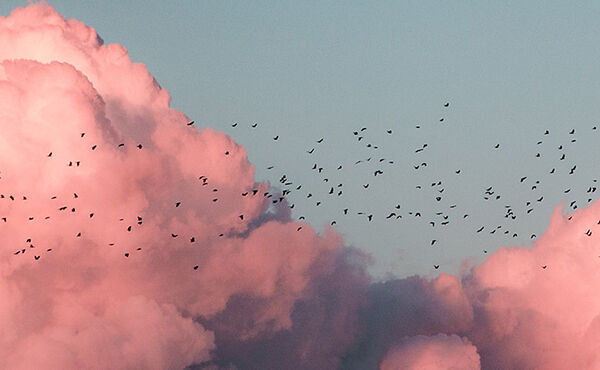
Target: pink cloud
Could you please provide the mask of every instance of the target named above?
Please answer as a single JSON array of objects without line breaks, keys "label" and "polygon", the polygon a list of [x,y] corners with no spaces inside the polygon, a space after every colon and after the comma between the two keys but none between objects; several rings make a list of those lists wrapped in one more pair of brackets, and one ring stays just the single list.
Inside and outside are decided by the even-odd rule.
[{"label": "pink cloud", "polygon": [[[557,369],[573,366],[592,369],[600,363],[596,342],[592,341],[600,312],[600,300],[596,298],[595,290],[600,283],[598,238],[600,231],[600,205],[596,203],[587,209],[578,211],[571,219],[561,215],[561,206],[556,209],[548,229],[531,248],[502,248],[481,265],[474,269],[472,275],[465,282],[465,286],[476,313],[476,318],[471,337],[489,363],[503,364],[507,367],[521,366],[534,368]],[[593,233],[590,237],[585,233],[589,230]]]},{"label": "pink cloud", "polygon": [[66,20],[47,5],[33,4],[0,20],[0,64],[0,162],[2,198],[0,204],[0,214],[8,220],[1,225],[0,249],[6,257],[0,261],[1,309],[0,367],[17,368],[80,368],[95,364],[108,367],[176,368],[208,361],[215,347],[213,335],[197,319],[211,317],[224,309],[233,296],[251,296],[266,303],[250,317],[254,324],[239,337],[249,338],[264,330],[284,330],[292,325],[290,317],[295,300],[306,295],[313,276],[326,275],[335,269],[336,256],[343,252],[341,237],[332,233],[318,237],[308,224],[300,231],[281,212],[265,218],[270,201],[262,195],[269,186],[255,183],[253,166],[248,162],[244,149],[221,132],[187,126],[188,118],[169,107],[169,94],[158,85],[142,64],[132,63],[123,47],[103,44],[92,29],[75,20]]},{"label": "pink cloud", "polygon": [[405,338],[402,344],[395,347],[387,354],[380,366],[380,370],[394,370],[398,369],[413,370],[473,370],[480,369],[479,356],[475,348],[467,339],[452,335],[448,336],[443,334],[439,334],[431,337],[420,336]]}]

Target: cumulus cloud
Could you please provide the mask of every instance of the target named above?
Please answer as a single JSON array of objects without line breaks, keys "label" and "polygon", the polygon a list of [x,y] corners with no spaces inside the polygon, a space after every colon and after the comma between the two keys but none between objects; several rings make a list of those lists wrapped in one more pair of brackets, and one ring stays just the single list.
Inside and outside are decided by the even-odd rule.
[{"label": "cumulus cloud", "polygon": [[319,237],[308,224],[299,232],[284,209],[269,210],[271,201],[263,196],[269,185],[254,182],[254,168],[247,160],[245,150],[222,133],[188,126],[184,114],[169,108],[169,94],[156,83],[143,64],[133,63],[121,45],[104,45],[94,30],[76,20],[67,20],[43,3],[14,10],[8,17],[0,18],[0,164],[1,186],[0,213],[3,218],[0,243],[4,257],[0,263],[0,333],[0,368],[83,368],[178,368],[209,361],[215,346],[215,334],[204,326],[239,296],[259,303],[244,316],[251,323],[235,334],[242,340],[266,331],[276,332],[292,327],[291,314],[296,300],[317,293],[315,278],[332,274],[341,255],[345,253],[340,237],[332,233]]},{"label": "cumulus cloud", "polygon": [[265,183],[257,183],[243,147],[221,132],[187,126],[188,117],[169,107],[169,93],[154,80],[142,63],[132,63],[122,45],[105,45],[93,29],[76,20],[66,20],[49,5],[33,4],[0,19],[0,254],[0,368],[22,369],[39,368],[244,368],[351,369],[392,368],[531,369],[599,368],[600,300],[595,292],[600,283],[598,242],[600,205],[596,204],[567,218],[558,207],[546,232],[530,247],[503,247],[463,276],[441,275],[434,279],[419,276],[372,283],[366,271],[370,256],[345,245],[340,235],[329,229],[319,236],[308,224],[291,221],[285,201],[275,207],[265,193],[274,191]]},{"label": "cumulus cloud", "polygon": [[600,234],[600,206],[597,202],[590,207],[570,216],[561,216],[561,206],[556,209],[547,230],[531,248],[502,248],[481,265],[475,268],[470,276],[465,279],[464,286],[475,312],[473,328],[468,336],[478,348],[484,367],[561,369],[573,367],[594,369],[600,366],[597,337],[598,319],[600,312],[600,302],[595,291],[600,282],[600,253],[598,241]]},{"label": "cumulus cloud", "polygon": [[420,336],[406,338],[401,345],[393,349],[386,356],[380,366],[380,370],[395,370],[399,369],[412,370],[476,370],[480,369],[479,357],[474,346],[467,340],[454,335],[448,336],[443,334],[439,334],[432,337]]}]

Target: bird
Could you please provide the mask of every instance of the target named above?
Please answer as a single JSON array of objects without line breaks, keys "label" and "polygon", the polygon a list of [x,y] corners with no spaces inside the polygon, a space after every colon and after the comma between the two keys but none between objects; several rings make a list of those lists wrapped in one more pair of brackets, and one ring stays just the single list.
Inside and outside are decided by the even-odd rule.
[{"label": "bird", "polygon": [[230,126],[235,127],[238,125],[238,122],[235,123]]},{"label": "bird", "polygon": [[175,203],[175,206],[176,208],[180,206],[181,202],[179,202],[179,201]]},{"label": "bird", "polygon": [[440,266],[438,265],[434,265],[434,267],[436,270],[439,269]]},{"label": "bird", "polygon": [[447,101],[444,105],[444,107],[448,107],[450,103],[448,102]]},{"label": "bird", "polygon": [[187,124],[187,126],[192,126],[194,123],[193,119],[191,122],[190,120]]},{"label": "bird", "polygon": [[256,128],[257,127],[257,123],[254,124],[250,126],[253,128]]},{"label": "bird", "polygon": [[273,140],[276,140],[274,141],[278,140],[279,136],[278,134],[277,136],[273,137]]},{"label": "bird", "polygon": [[388,130],[386,131],[388,134],[392,134],[392,130]]}]

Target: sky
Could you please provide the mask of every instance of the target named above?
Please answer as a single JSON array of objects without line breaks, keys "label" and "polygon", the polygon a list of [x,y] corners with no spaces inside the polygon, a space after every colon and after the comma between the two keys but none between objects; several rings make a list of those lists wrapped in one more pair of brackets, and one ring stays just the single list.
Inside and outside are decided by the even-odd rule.
[{"label": "sky", "polygon": [[[451,3],[445,2],[381,2],[377,4],[329,2],[210,2],[181,1],[174,5],[161,2],[115,2],[91,4],[72,1],[51,1],[52,6],[67,17],[79,18],[96,29],[107,44],[117,42],[126,47],[133,61],[144,63],[161,86],[171,92],[171,106],[182,111],[200,127],[208,126],[226,133],[248,149],[249,160],[257,167],[257,178],[276,184],[283,174],[307,190],[290,194],[294,217],[304,216],[320,231],[334,220],[347,242],[373,255],[372,273],[379,277],[412,275],[441,264],[440,271],[457,273],[466,257],[482,262],[485,250],[494,250],[507,243],[527,246],[530,235],[542,233],[556,204],[571,200],[557,189],[577,185],[572,194],[584,192],[598,168],[589,158],[595,152],[582,149],[577,154],[579,177],[545,180],[544,203],[535,208],[536,217],[523,218],[513,227],[519,238],[480,237],[473,232],[481,226],[503,223],[503,209],[481,201],[481,193],[491,185],[503,195],[503,204],[515,207],[531,198],[514,188],[516,180],[534,171],[541,163],[550,168],[555,158],[548,155],[537,161],[522,160],[539,152],[535,145],[547,128],[553,132],[552,144],[560,144],[570,129],[590,130],[600,113],[594,100],[600,81],[595,64],[598,5],[590,1],[573,6],[554,2]],[[432,215],[442,207],[432,197],[412,192],[416,185],[441,180],[447,183],[446,193],[464,212],[476,215],[467,224],[456,219],[437,235],[438,246],[430,249],[428,221],[412,222],[405,214],[415,209]],[[331,188],[310,170],[315,163],[330,173],[342,162],[346,168],[335,176],[344,185],[344,198],[319,197],[320,206],[303,198],[309,193],[326,193]],[[369,183],[369,171],[352,167],[353,162],[371,157],[397,161],[369,191],[362,191],[359,185]],[[369,151],[355,142],[352,132],[367,126],[368,138],[381,149]],[[399,203],[404,219],[395,223],[385,219]],[[429,145],[423,162],[411,153],[427,141]],[[416,174],[411,165],[431,161],[426,175]],[[24,1],[6,1],[0,10],[4,15]],[[375,216],[371,224],[355,214],[361,211]],[[312,156],[307,154],[321,137],[325,140]],[[459,180],[451,176],[454,169],[463,169]],[[247,130],[252,123],[259,123],[259,130]],[[502,149],[496,153],[491,148],[499,142]],[[445,116],[445,127],[437,124]],[[351,215],[343,218],[345,207]],[[277,144],[270,138],[280,135]],[[239,122],[235,130],[229,125]]]},{"label": "sky", "polygon": [[0,5],[0,234],[0,333],[0,367],[13,368],[258,368],[339,368],[364,369],[597,368],[600,302],[594,293],[599,280],[600,207],[596,201],[598,121],[595,22],[598,5],[511,4],[385,3],[254,3],[212,2],[83,4],[56,1],[47,6],[8,1]]}]

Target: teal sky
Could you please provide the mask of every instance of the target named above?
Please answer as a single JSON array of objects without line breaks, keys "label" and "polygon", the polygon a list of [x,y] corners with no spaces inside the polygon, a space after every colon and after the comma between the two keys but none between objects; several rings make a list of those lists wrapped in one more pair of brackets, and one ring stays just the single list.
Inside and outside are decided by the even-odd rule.
[{"label": "teal sky", "polygon": [[[462,1],[342,2],[292,1],[113,1],[91,2],[53,0],[48,2],[67,18],[75,18],[95,28],[105,42],[124,45],[134,61],[144,63],[160,84],[171,93],[173,105],[201,125],[224,131],[247,148],[250,161],[257,167],[257,179],[277,184],[283,173],[303,190],[290,194],[295,217],[303,216],[320,230],[333,219],[348,243],[374,255],[374,276],[459,272],[461,261],[481,262],[488,253],[504,245],[531,245],[531,234],[541,235],[553,210],[562,201],[584,207],[594,195],[586,192],[600,172],[598,142],[600,133],[591,129],[600,123],[600,22],[600,2],[505,1],[501,2]],[[24,1],[4,0],[0,5],[0,15],[7,15],[14,7],[28,4]],[[329,188],[343,182],[343,197],[328,196]],[[501,200],[483,200],[485,189],[491,186]],[[384,219],[400,203],[401,220]],[[510,221],[503,216],[509,204],[519,218]],[[357,142],[352,132],[367,126],[363,141]],[[559,162],[558,145],[564,145],[568,160]],[[355,213],[360,211],[375,215],[372,223]],[[316,163],[325,169],[321,175],[310,169]],[[444,219],[435,212],[449,216],[450,224],[439,226]],[[443,187],[442,200],[436,202],[434,193]],[[371,157],[371,163],[357,165],[353,162]],[[527,215],[526,201],[532,201],[534,210]],[[411,166],[426,162],[428,168],[416,170]],[[408,215],[416,211],[423,213],[422,220]],[[372,176],[376,168],[385,171],[383,176]],[[575,175],[567,174],[572,165],[578,165]],[[415,153],[425,142],[429,146],[421,153]],[[494,235],[488,232],[498,225],[503,225]],[[248,127],[255,121],[260,125],[255,131]],[[342,215],[343,208],[350,208],[349,216]],[[368,142],[380,148],[366,148]],[[474,231],[484,225],[484,233]],[[439,180],[443,185],[430,187]]]}]

